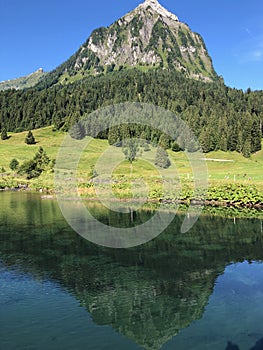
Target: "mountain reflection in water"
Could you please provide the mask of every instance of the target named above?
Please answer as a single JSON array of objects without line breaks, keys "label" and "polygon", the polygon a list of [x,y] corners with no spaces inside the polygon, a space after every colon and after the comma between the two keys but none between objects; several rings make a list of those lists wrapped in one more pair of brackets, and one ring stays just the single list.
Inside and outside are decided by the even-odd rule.
[{"label": "mountain reflection in water", "polygon": [[[99,325],[109,325],[119,333],[139,344],[142,348],[152,350],[159,349],[194,321],[202,318],[218,277],[222,275],[228,265],[245,262],[263,261],[263,242],[259,219],[241,219],[235,220],[219,217],[201,216],[195,226],[185,234],[179,233],[183,216],[176,216],[172,224],[160,236],[144,245],[128,249],[111,249],[97,246],[86,241],[73,232],[65,222],[55,201],[43,201],[35,194],[1,193],[3,207],[0,220],[1,264],[6,270],[14,269],[25,274],[29,274],[38,280],[47,280],[56,282],[75,297],[91,316],[93,322]],[[88,203],[90,209],[102,220],[119,223],[120,215],[111,212],[97,203]],[[136,212],[136,220],[143,221],[152,215],[151,211]],[[239,349],[238,344],[229,340],[226,349]],[[252,349],[262,349],[262,340],[255,345]]]}]

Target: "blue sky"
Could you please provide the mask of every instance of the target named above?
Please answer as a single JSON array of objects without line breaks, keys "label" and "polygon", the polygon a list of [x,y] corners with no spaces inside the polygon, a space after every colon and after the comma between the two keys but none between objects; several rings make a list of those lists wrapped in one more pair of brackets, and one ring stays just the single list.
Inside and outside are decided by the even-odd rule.
[{"label": "blue sky", "polygon": [[[62,0],[0,0],[0,34],[1,40],[0,63],[0,81],[28,74],[41,67],[46,71],[51,70],[71,56],[88,37],[92,30],[100,26],[107,26],[123,15],[137,6],[143,0],[100,0],[94,1],[76,0],[72,1]],[[216,0],[212,1],[204,0],[159,0],[162,5],[178,16],[180,20],[188,24],[192,30],[201,34],[205,40],[209,53],[213,60],[214,66],[218,74],[223,76],[228,86],[244,89],[250,87],[254,89],[263,89],[263,0]]]}]

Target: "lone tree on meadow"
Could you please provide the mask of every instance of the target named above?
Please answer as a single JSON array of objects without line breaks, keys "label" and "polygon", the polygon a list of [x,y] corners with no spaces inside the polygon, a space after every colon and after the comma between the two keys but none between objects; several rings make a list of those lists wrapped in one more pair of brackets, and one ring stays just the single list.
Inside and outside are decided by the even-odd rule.
[{"label": "lone tree on meadow", "polygon": [[125,156],[125,158],[130,162],[131,166],[132,164],[135,160],[140,149],[139,147],[139,143],[137,139],[131,138],[132,139],[128,139],[123,142],[123,152]]},{"label": "lone tree on meadow", "polygon": [[27,135],[25,139],[25,143],[29,145],[35,144],[36,142],[33,134],[31,130],[30,130]]},{"label": "lone tree on meadow", "polygon": [[159,166],[160,167],[165,169],[170,167],[171,164],[167,151],[160,147],[158,147],[157,150],[155,160],[155,165]]},{"label": "lone tree on meadow", "polygon": [[69,132],[70,136],[74,139],[79,140],[83,139],[85,136],[85,131],[83,125],[79,122],[77,123],[75,123],[71,128]]}]

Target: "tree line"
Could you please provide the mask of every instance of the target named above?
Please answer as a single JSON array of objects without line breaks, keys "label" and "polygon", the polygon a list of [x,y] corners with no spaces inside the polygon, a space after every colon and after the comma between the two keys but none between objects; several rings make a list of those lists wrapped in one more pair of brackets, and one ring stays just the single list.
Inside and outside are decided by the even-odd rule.
[{"label": "tree line", "polygon": [[[247,157],[261,148],[263,109],[263,91],[253,91],[249,89],[245,92],[225,86],[221,79],[214,82],[206,83],[190,79],[175,70],[156,68],[145,72],[138,69],[124,70],[94,77],[88,77],[67,85],[59,84],[49,86],[48,82],[27,90],[21,91],[9,90],[0,93],[0,129],[17,132],[25,130],[32,130],[43,126],[54,125],[54,129],[59,129],[67,131],[78,121],[84,118],[90,113],[102,107],[123,102],[141,102],[150,103],[164,108],[174,113],[184,120],[194,132],[205,153],[212,150],[237,151]],[[95,119],[89,126],[89,134],[92,134],[97,127]],[[108,132],[98,136],[104,138],[110,138],[112,132]],[[155,132],[156,143],[160,141],[161,133]],[[165,120],[161,121],[165,124]]]}]

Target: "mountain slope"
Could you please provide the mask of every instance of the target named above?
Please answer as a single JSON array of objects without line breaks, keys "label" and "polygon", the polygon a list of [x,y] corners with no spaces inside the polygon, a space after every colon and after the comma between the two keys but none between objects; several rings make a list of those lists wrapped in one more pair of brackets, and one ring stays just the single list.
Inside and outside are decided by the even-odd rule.
[{"label": "mountain slope", "polygon": [[13,89],[18,90],[32,87],[36,85],[45,74],[42,68],[39,68],[38,70],[26,76],[11,80],[0,82],[0,91],[6,90],[9,89]]},{"label": "mountain slope", "polygon": [[95,29],[84,45],[69,59],[46,77],[51,84],[60,81],[72,81],[72,77],[82,78],[84,75],[89,74],[95,75],[125,68],[138,67],[145,69],[155,67],[174,68],[185,73],[186,76],[200,80],[209,81],[216,79],[217,75],[213,68],[212,61],[208,53],[203,40],[199,34],[192,32],[188,26],[180,21],[176,16],[168,11],[159,4],[157,0],[146,0],[138,7],[115,22],[107,28],[103,27]]}]

